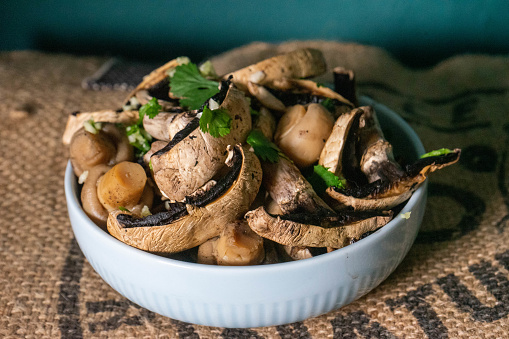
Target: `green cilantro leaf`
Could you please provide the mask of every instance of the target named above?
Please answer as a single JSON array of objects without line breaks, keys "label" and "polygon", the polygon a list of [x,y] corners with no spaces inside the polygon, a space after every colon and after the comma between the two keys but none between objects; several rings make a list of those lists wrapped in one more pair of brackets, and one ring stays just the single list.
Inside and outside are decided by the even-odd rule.
[{"label": "green cilantro leaf", "polygon": [[129,143],[139,151],[137,155],[141,156],[150,150],[151,146],[150,142],[152,139],[151,135],[146,132],[141,125],[135,124],[126,127],[126,133],[128,137]]},{"label": "green cilantro leaf", "polygon": [[254,150],[255,154],[263,160],[268,162],[274,163],[278,162],[280,156],[285,156],[282,152],[275,144],[268,140],[262,132],[258,130],[251,130],[251,131],[246,140],[246,141]]},{"label": "green cilantro leaf", "polygon": [[432,151],[422,155],[421,158],[425,158],[428,157],[445,155],[450,153],[453,152],[453,151],[447,148],[440,148],[442,149],[434,150]]},{"label": "green cilantro leaf", "polygon": [[252,108],[250,108],[250,114],[253,116],[260,116],[260,112],[259,111]]},{"label": "green cilantro leaf", "polygon": [[122,206],[117,207],[120,208],[118,209],[124,212],[130,212],[128,209]]},{"label": "green cilantro leaf", "polygon": [[199,125],[202,132],[208,133],[214,137],[222,137],[230,133],[231,118],[228,114],[228,110],[220,108],[213,110],[205,106],[199,121]]},{"label": "green cilantro leaf", "polygon": [[342,189],[346,188],[346,179],[341,179],[331,172],[325,167],[321,165],[316,165],[313,169],[313,173],[308,179],[308,180],[318,194],[323,194],[328,187],[336,187]]},{"label": "green cilantro leaf", "polygon": [[173,75],[170,79],[170,87],[171,91],[175,96],[180,97],[180,104],[191,109],[197,109],[201,107],[205,101],[220,91],[218,88],[219,84],[218,82],[206,79],[201,74],[195,63],[188,63],[177,66]]},{"label": "green cilantro leaf", "polygon": [[139,112],[139,122],[142,122],[144,116],[146,115],[151,119],[152,119],[162,110],[162,106],[158,103],[158,101],[154,96],[151,100],[144,105],[140,107]]},{"label": "green cilantro leaf", "polygon": [[325,107],[328,111],[333,112],[334,112],[335,108],[335,104],[333,99],[329,98],[325,98],[321,103],[321,105]]}]

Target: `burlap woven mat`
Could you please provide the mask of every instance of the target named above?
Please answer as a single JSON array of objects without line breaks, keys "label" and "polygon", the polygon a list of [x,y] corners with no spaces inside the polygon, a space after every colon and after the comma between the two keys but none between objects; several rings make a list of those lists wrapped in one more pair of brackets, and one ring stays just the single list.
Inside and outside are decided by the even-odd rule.
[{"label": "burlap woven mat", "polygon": [[15,338],[286,338],[507,338],[509,334],[509,113],[509,57],[466,55],[449,59],[431,69],[416,71],[405,68],[380,49],[358,45],[316,41],[286,43],[281,45],[251,44],[213,58],[218,72],[222,73],[270,55],[305,45],[316,47],[325,53],[329,66],[343,66],[356,71],[359,93],[371,97],[400,113],[416,130],[428,150],[443,147],[461,147],[463,151],[460,163],[431,176],[429,201],[423,225],[417,241],[404,261],[388,279],[365,297],[339,310],[295,324],[257,329],[229,329],[198,326],[168,319],[134,305],[109,287],[91,268],[73,238],[64,198],[63,177],[68,151],[61,145],[61,137],[68,114],[74,111],[116,108],[125,96],[124,85],[96,91],[82,88],[82,81],[89,78],[107,62],[104,58],[52,55],[35,52],[11,52],[0,55],[0,338]]}]

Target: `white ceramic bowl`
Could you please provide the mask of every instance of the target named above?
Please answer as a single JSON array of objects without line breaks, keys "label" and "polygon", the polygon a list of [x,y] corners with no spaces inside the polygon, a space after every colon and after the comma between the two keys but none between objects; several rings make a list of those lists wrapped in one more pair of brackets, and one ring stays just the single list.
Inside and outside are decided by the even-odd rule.
[{"label": "white ceramic bowl", "polygon": [[[347,247],[306,260],[278,264],[244,267],[211,266],[179,261],[158,256],[133,248],[117,240],[96,226],[83,212],[77,193],[78,189],[77,179],[68,163],[65,176],[65,189],[70,219],[75,236],[83,253],[97,273],[112,287],[121,294],[135,303],[152,311],[171,318],[191,323],[203,325],[236,328],[271,326],[299,321],[337,309],[363,296],[382,282],[398,265],[407,253],[415,238],[422,220],[426,199],[426,184],[416,191],[400,213],[411,212],[410,218],[406,219],[398,215],[388,224],[373,234]],[[374,106],[387,138],[392,142],[397,153],[416,159],[425,150],[414,131],[397,115],[385,107],[364,97],[361,104]]]}]

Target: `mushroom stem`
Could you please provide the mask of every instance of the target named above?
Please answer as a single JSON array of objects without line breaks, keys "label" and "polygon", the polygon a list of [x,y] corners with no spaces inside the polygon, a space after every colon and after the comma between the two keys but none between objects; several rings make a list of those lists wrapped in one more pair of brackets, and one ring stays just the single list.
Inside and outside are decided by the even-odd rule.
[{"label": "mushroom stem", "polygon": [[128,209],[135,206],[139,201],[143,193],[147,178],[145,171],[141,165],[131,162],[121,162],[112,168],[99,180],[97,188],[97,195],[102,205],[109,211],[110,211],[123,207]]}]

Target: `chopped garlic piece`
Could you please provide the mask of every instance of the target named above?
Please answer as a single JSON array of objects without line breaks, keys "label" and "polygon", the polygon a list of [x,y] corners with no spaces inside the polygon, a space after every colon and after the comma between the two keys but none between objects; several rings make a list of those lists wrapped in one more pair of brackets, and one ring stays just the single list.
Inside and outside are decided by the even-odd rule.
[{"label": "chopped garlic piece", "polygon": [[151,215],[151,213],[148,206],[146,205],[144,205],[141,211],[141,217],[145,217]]},{"label": "chopped garlic piece", "polygon": [[211,98],[210,100],[209,98],[209,106],[210,110],[215,110],[219,108],[219,106],[218,102],[217,102]]},{"label": "chopped garlic piece", "polygon": [[212,63],[208,60],[207,60],[199,66],[199,70],[202,76],[205,77],[217,77],[217,74]]},{"label": "chopped garlic piece", "polygon": [[259,71],[254,73],[249,76],[249,81],[253,83],[258,84],[265,79],[266,75],[264,71]]},{"label": "chopped garlic piece", "polygon": [[84,122],[83,125],[85,130],[90,133],[95,134],[102,128],[102,123],[98,122],[96,123],[91,119],[89,120]]},{"label": "chopped garlic piece", "polygon": [[86,180],[88,176],[89,172],[90,171],[85,171],[79,176],[78,181],[79,184],[83,184]]},{"label": "chopped garlic piece", "polygon": [[411,212],[405,212],[407,213],[402,213],[400,214],[401,218],[408,219],[410,218]]},{"label": "chopped garlic piece", "polygon": [[180,65],[187,64],[191,62],[190,58],[186,56],[180,56],[182,57],[177,57],[176,60],[179,66]]}]

